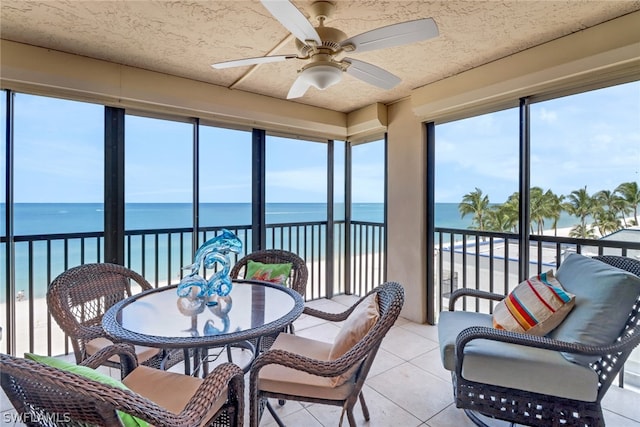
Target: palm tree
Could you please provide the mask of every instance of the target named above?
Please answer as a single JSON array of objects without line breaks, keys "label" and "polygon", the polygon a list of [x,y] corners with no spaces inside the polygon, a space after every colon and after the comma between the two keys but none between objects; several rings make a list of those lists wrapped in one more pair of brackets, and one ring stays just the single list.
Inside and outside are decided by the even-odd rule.
[{"label": "palm tree", "polygon": [[569,231],[569,237],[580,238],[588,238],[593,239],[596,237],[593,228],[584,225],[578,224]]},{"label": "palm tree", "polygon": [[625,214],[624,214],[626,203],[624,199],[614,192],[607,190],[602,190],[594,194],[594,199],[608,211],[613,212],[616,216],[622,212],[622,218],[626,223]]},{"label": "palm tree", "polygon": [[532,187],[530,190],[530,210],[531,232],[534,232],[533,228],[533,224],[537,222],[537,231],[539,235],[543,234],[544,227],[545,209],[545,203],[543,189],[539,187]]},{"label": "palm tree", "polygon": [[617,217],[618,212],[622,209],[625,203],[621,197],[608,190],[602,190],[593,195],[594,204],[593,208],[595,223],[601,236],[607,235],[620,229],[621,227],[621,221]]},{"label": "palm tree", "polygon": [[563,210],[563,203],[565,196],[561,195],[559,196],[554,193],[549,189],[544,195],[544,203],[546,207],[546,212],[547,218],[552,219],[552,226],[554,230],[554,236],[557,236],[557,227],[561,214]]},{"label": "palm tree", "polygon": [[[587,233],[586,217],[592,214],[593,201],[592,197],[588,194],[586,185],[583,189],[572,191],[568,197],[567,195],[567,201],[563,206],[566,211],[571,215],[578,217],[580,220],[579,230],[583,233]],[[573,229],[579,228],[577,227]]]},{"label": "palm tree", "polygon": [[476,225],[470,228],[482,231],[486,229],[486,220],[485,216],[489,205],[489,199],[487,195],[483,195],[482,190],[476,187],[474,191],[464,195],[462,201],[458,207],[462,219],[468,214],[472,214],[473,216],[472,223]]},{"label": "palm tree", "polygon": [[515,217],[512,215],[511,207],[507,203],[491,207],[487,210],[486,223],[489,230],[501,232],[510,232],[517,226],[518,220],[517,209]]},{"label": "palm tree", "polygon": [[616,193],[620,194],[625,201],[627,207],[633,210],[635,225],[639,225],[638,218],[638,206],[640,203],[640,190],[637,182],[628,182],[620,184],[615,190],[615,194]]},{"label": "palm tree", "polygon": [[507,217],[510,224],[514,233],[518,233],[519,219],[519,192],[514,192],[501,207]]},{"label": "palm tree", "polygon": [[615,212],[604,208],[605,207],[599,206],[595,212],[594,217],[595,221],[594,224],[598,229],[600,235],[603,236],[610,234],[621,229],[621,220],[616,216]]}]

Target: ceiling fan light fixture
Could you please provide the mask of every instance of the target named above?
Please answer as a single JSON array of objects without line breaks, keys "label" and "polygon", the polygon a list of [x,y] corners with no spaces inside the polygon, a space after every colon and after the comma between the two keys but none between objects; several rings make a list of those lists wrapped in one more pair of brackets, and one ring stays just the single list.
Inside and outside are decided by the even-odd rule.
[{"label": "ceiling fan light fixture", "polygon": [[308,67],[302,70],[299,78],[301,79],[309,85],[313,86],[320,90],[323,90],[331,86],[340,82],[342,77],[342,69],[337,65],[319,64]]}]

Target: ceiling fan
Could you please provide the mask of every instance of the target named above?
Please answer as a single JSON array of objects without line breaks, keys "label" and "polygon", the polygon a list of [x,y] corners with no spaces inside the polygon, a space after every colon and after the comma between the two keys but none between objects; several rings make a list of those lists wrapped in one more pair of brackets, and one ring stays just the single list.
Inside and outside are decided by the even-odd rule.
[{"label": "ceiling fan", "polygon": [[344,32],[338,29],[324,26],[324,22],[334,10],[335,4],[328,1],[316,1],[311,6],[313,14],[318,22],[318,26],[314,28],[304,15],[288,0],[260,0],[266,9],[288,30],[296,37],[296,47],[300,53],[249,58],[213,63],[212,68],[220,69],[277,62],[292,59],[300,59],[308,62],[300,69],[297,78],[288,92],[287,99],[302,97],[310,86],[323,90],[339,82],[344,72],[367,83],[389,90],[402,80],[393,74],[375,65],[352,58],[344,57],[344,53],[357,53],[398,46],[424,40],[438,36],[438,28],[433,19],[427,18],[404,22],[374,29],[349,38]]}]

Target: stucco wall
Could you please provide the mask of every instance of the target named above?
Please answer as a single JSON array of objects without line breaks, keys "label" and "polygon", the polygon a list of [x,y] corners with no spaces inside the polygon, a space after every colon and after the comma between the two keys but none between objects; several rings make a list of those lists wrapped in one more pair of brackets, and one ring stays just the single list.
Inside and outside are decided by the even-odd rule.
[{"label": "stucco wall", "polygon": [[426,322],[426,310],[425,237],[425,133],[424,126],[414,114],[409,100],[389,105],[388,114],[388,205],[387,280],[400,282],[404,286],[406,295],[404,308],[401,315],[413,321],[422,323]]}]

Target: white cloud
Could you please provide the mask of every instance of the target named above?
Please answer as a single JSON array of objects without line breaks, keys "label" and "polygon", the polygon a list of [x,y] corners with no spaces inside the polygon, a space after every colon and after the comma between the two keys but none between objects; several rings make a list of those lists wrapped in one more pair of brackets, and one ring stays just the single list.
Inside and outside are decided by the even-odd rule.
[{"label": "white cloud", "polygon": [[558,117],[558,115],[555,111],[547,110],[545,107],[541,108],[539,112],[538,117],[541,121],[549,123],[553,123],[557,121]]}]

